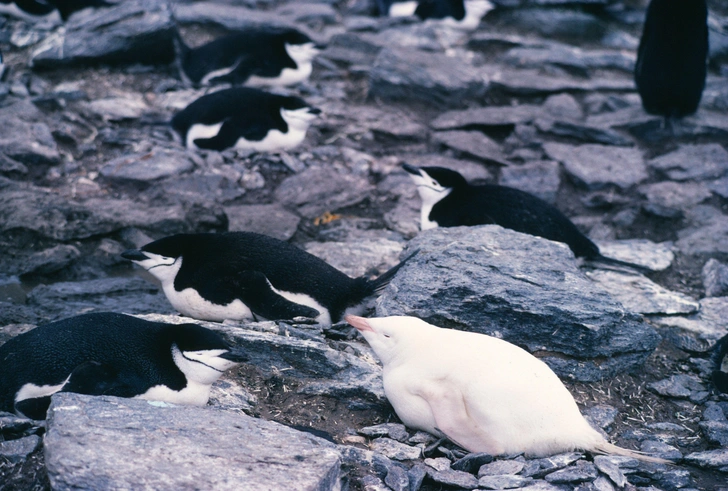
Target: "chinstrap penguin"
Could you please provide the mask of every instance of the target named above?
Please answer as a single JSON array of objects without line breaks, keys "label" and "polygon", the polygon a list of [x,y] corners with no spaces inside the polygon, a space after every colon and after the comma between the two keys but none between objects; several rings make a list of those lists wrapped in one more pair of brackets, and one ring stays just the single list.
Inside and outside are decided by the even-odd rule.
[{"label": "chinstrap penguin", "polygon": [[707,66],[708,44],[707,9],[706,0],[652,0],[648,6],[635,68],[635,81],[646,112],[672,119],[692,114],[697,110],[705,84]]},{"label": "chinstrap penguin", "polygon": [[299,97],[273,94],[255,88],[237,87],[222,90],[201,96],[172,118],[171,125],[188,149],[222,150],[229,148],[247,149],[262,152],[272,152],[294,148],[304,140],[307,131],[313,120],[321,113],[319,109],[312,107]]},{"label": "chinstrap penguin", "polygon": [[31,21],[39,20],[47,17],[51,15],[57,10],[62,20],[66,21],[75,12],[91,7],[93,8],[114,6],[114,3],[110,3],[103,0],[0,0],[0,3],[4,4],[0,9],[0,13],[4,13]]},{"label": "chinstrap penguin", "polygon": [[312,61],[321,49],[309,36],[295,29],[287,27],[264,26],[234,33],[223,36],[199,47],[189,48],[177,32],[176,41],[177,58],[182,78],[194,85],[204,85],[220,83],[226,83],[259,87],[264,86],[284,86],[297,84],[308,79],[312,71]]},{"label": "chinstrap penguin", "polygon": [[227,320],[290,319],[300,316],[314,318],[321,324],[328,325],[340,321],[345,313],[358,311],[363,301],[383,289],[409,257],[374,280],[363,277],[351,278],[320,259],[286,242],[267,236],[250,232],[229,232],[216,234],[209,233],[172,235],[146,245],[139,250],[132,250],[122,253],[122,257],[131,260],[160,280],[164,292],[173,307],[185,315],[198,319],[217,321]]},{"label": "chinstrap penguin", "polygon": [[425,230],[438,227],[473,226],[478,225],[493,224],[524,233],[567,244],[576,257],[612,265],[625,266],[642,271],[647,271],[644,267],[603,256],[596,245],[587,237],[562,213],[558,209],[537,197],[521,190],[499,185],[470,185],[459,172],[440,167],[417,167],[404,163],[403,169],[409,173],[416,186],[422,202],[420,222],[421,229]]},{"label": "chinstrap penguin", "polygon": [[143,320],[127,315],[112,313],[91,313],[43,325],[9,340],[0,347],[0,410],[22,414],[35,419],[43,419],[52,394],[62,390],[95,395],[111,395],[121,397],[132,397],[201,406],[207,403],[211,385],[228,369],[248,359],[242,351],[231,347],[215,332],[195,324],[168,324]]},{"label": "chinstrap penguin", "polygon": [[442,21],[447,25],[467,30],[472,30],[478,27],[481,20],[494,6],[489,0],[424,0],[402,1],[378,0],[378,9],[381,15],[387,15],[391,17],[416,16],[422,20]]},{"label": "chinstrap penguin", "polygon": [[484,452],[493,455],[510,455],[524,453],[528,456],[543,457],[579,449],[599,454],[618,454],[652,462],[669,462],[610,444],[582,416],[572,396],[554,372],[544,363],[526,351],[510,343],[484,334],[439,328],[414,317],[401,316],[369,319],[348,315],[345,320],[361,333],[382,363],[385,395],[404,425],[447,438],[470,452]]},{"label": "chinstrap penguin", "polygon": [[728,393],[728,335],[725,335],[712,347],[711,360],[713,364],[712,381],[717,391],[723,393]]}]

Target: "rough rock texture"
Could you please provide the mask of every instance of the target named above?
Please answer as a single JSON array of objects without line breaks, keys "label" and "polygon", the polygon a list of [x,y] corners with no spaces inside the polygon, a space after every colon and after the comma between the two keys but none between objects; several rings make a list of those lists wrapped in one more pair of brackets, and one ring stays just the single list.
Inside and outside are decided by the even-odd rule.
[{"label": "rough rock texture", "polygon": [[565,245],[503,229],[497,226],[434,229],[422,233],[408,244],[408,250],[421,250],[405,266],[377,301],[377,315],[413,315],[438,325],[494,335],[538,353],[560,375],[584,381],[592,381],[637,367],[656,346],[659,338],[653,329],[585,277],[575,265],[572,254]]},{"label": "rough rock texture", "polygon": [[[54,397],[48,419],[48,433],[45,438],[45,453],[49,476],[54,489],[63,490],[83,488],[178,489],[199,483],[217,489],[239,489],[243,486],[253,489],[338,489],[340,473],[340,456],[330,443],[275,423],[242,415],[204,408],[175,406],[151,401],[86,396],[63,393]],[[290,467],[295,461],[295,472],[282,472]]]}]

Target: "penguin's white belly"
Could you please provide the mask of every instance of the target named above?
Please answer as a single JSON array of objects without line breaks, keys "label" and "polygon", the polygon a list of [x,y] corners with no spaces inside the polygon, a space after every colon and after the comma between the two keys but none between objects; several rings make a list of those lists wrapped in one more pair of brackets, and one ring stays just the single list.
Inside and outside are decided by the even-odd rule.
[{"label": "penguin's white belly", "polygon": [[68,381],[71,375],[69,375],[63,382],[57,385],[45,385],[39,386],[32,383],[25,383],[15,395],[15,404],[24,400],[48,396],[60,391]]},{"label": "penguin's white belly", "polygon": [[418,1],[407,1],[405,2],[396,2],[391,4],[389,10],[388,15],[391,17],[401,17],[410,16],[414,15],[418,5]]},{"label": "penguin's white belly", "polygon": [[208,139],[216,136],[219,132],[223,124],[222,122],[213,125],[195,124],[191,126],[188,130],[186,138],[186,146],[190,149],[200,149],[195,145],[194,141],[198,139]]},{"label": "penguin's white belly", "polygon": [[254,75],[250,76],[244,85],[255,87],[276,86],[284,86],[293,85],[304,81],[308,79],[312,72],[312,62],[306,63],[299,63],[296,69],[286,67],[282,69],[280,74],[276,77],[261,77]]},{"label": "penguin's white belly", "polygon": [[235,143],[235,148],[242,149],[248,149],[260,152],[273,152],[293,148],[297,146],[304,140],[306,132],[301,130],[295,129],[290,126],[288,132],[284,133],[276,129],[270,130],[266,136],[260,141],[249,141],[242,137]]},{"label": "penguin's white belly", "polygon": [[173,307],[183,314],[196,319],[221,322],[227,319],[234,320],[251,320],[254,318],[250,309],[240,300],[236,299],[226,305],[222,305],[211,302],[200,296],[197,291],[191,288],[187,288],[181,291],[175,290],[173,285],[163,285],[164,292]]},{"label": "penguin's white belly", "polygon": [[162,401],[175,404],[188,405],[203,406],[207,403],[210,393],[211,385],[202,384],[188,380],[185,388],[179,391],[175,391],[164,385],[160,385],[149,388],[146,392],[134,397],[139,399]]}]

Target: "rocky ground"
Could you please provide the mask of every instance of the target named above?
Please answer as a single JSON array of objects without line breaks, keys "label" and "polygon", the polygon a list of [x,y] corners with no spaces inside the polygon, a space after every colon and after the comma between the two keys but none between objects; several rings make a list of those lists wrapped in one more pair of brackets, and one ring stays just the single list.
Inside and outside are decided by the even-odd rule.
[{"label": "rocky ground", "polygon": [[[281,322],[205,324],[252,352],[252,361],[229,374],[216,387],[208,408],[169,408],[144,402],[66,395],[55,397],[47,425],[0,414],[0,489],[159,488],[274,489],[386,489],[521,488],[534,490],[717,489],[728,487],[728,398],[711,391],[709,346],[728,331],[728,35],[728,4],[711,0],[710,72],[699,112],[674,128],[643,112],[631,77],[646,2],[635,0],[499,0],[475,32],[463,34],[428,23],[371,17],[369,2],[242,0],[191,2],[124,0],[111,10],[77,14],[64,26],[0,18],[0,44],[7,68],[0,91],[0,343],[41,323],[91,311],[117,311],[181,323],[152,280],[142,275],[118,254],[174,232],[250,230],[289,240],[353,276],[382,272],[410,248],[421,250],[371,308],[374,315],[413,314],[437,324],[499,335],[543,357],[560,375],[592,422],[620,445],[677,460],[674,466],[640,464],[631,459],[568,454],[546,459],[471,454],[402,426],[383,396],[379,369],[368,346],[345,325],[330,328]],[[270,22],[296,25],[326,44],[309,82],[289,90],[324,110],[301,147],[283,154],[187,152],[160,123],[205,91],[184,87],[173,64],[172,35],[175,23],[192,46],[232,29]],[[471,180],[495,182],[527,190],[557,205],[609,254],[650,268],[646,276],[579,265],[564,246],[493,227],[418,232],[418,197],[400,163],[454,167]],[[266,421],[325,431],[335,443]]]}]

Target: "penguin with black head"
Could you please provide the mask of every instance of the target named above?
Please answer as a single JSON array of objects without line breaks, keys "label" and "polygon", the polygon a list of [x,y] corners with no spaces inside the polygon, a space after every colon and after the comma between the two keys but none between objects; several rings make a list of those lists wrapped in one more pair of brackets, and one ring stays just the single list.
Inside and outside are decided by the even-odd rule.
[{"label": "penguin with black head", "polygon": [[267,236],[250,232],[229,232],[216,234],[180,234],[167,237],[148,244],[137,250],[126,251],[121,255],[148,271],[161,282],[164,293],[174,308],[185,315],[198,319],[216,321],[226,320],[291,319],[300,316],[314,318],[322,325],[330,325],[341,320],[344,314],[361,311],[364,300],[376,294],[385,287],[408,258],[373,280],[364,277],[352,278],[318,258],[286,242]]},{"label": "penguin with black head", "polygon": [[188,149],[219,150],[230,148],[252,150],[260,152],[272,152],[291,149],[302,143],[311,124],[322,111],[311,106],[299,97],[274,94],[259,89],[243,87],[235,87],[203,95],[174,116],[171,121],[171,125]]},{"label": "penguin with black head", "polygon": [[466,30],[473,30],[478,26],[481,20],[494,6],[489,0],[419,0],[405,1],[378,0],[377,5],[380,15],[386,15],[393,17],[415,16],[422,20],[441,21],[447,25]]},{"label": "penguin with black head", "polygon": [[194,86],[225,83],[258,87],[294,85],[306,81],[312,73],[312,61],[322,48],[307,35],[292,27],[268,26],[260,26],[225,35],[199,47],[189,48],[177,32],[176,39],[176,46],[179,69],[182,78]]},{"label": "penguin with black head", "polygon": [[596,245],[577,228],[571,220],[553,206],[539,198],[526,192],[505,186],[487,184],[483,185],[472,185],[458,172],[442,167],[420,167],[404,164],[402,168],[409,173],[416,186],[422,202],[420,224],[422,230],[440,227],[471,226],[493,224],[520,232],[567,244],[576,257],[618,266],[625,266],[642,271],[647,271],[643,267],[603,256]]},{"label": "penguin with black head", "polygon": [[43,419],[52,394],[63,390],[95,395],[106,395],[164,401],[179,404],[203,406],[208,401],[211,385],[227,370],[248,359],[241,350],[232,347],[217,333],[196,324],[168,324],[149,321],[118,313],[90,313],[43,325],[9,340],[0,347],[0,410],[19,413],[35,419]]},{"label": "penguin with black head", "polygon": [[708,44],[707,8],[706,0],[651,0],[647,10],[635,68],[635,80],[645,111],[652,114],[663,116],[671,121],[695,113],[698,107],[705,84],[707,68]]}]

